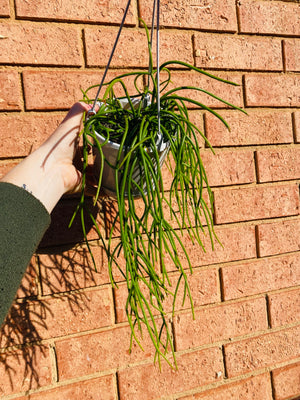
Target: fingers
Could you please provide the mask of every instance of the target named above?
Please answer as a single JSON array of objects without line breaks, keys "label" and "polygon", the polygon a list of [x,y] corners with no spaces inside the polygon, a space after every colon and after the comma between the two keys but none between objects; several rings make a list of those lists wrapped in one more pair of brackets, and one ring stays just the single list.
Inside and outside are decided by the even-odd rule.
[{"label": "fingers", "polygon": [[[76,117],[80,119],[81,120],[83,112],[87,112],[91,111],[92,107],[93,107],[92,104],[87,104],[83,102],[76,102],[71,108],[63,121],[64,122],[74,117]],[[95,112],[97,112],[99,108],[99,107],[98,103],[95,108]]]},{"label": "fingers", "polygon": [[[85,195],[91,197],[92,197],[96,196],[97,192],[97,183],[92,173],[87,173],[86,178],[84,190]],[[76,170],[76,177],[75,182],[72,188],[65,193],[69,194],[73,194],[78,193],[82,191],[82,173],[78,170]],[[100,197],[104,194],[100,193]]]},{"label": "fingers", "polygon": [[71,194],[80,192],[82,187],[82,173],[78,170],[74,168],[76,176],[76,178],[74,178],[73,184],[71,189],[66,192],[67,194]]},{"label": "fingers", "polygon": [[[80,192],[82,189],[82,168],[82,149],[78,145],[78,134],[82,118],[84,112],[87,112],[92,109],[92,105],[87,104],[83,102],[77,102],[72,106],[56,133],[62,136],[58,141],[60,144],[62,139],[68,136],[71,141],[67,146],[68,152],[68,157],[71,156],[70,152],[72,149],[72,161],[73,167],[76,171],[76,175],[73,180],[73,184],[68,187],[72,189],[67,191],[70,194]],[[93,171],[90,171],[92,167],[88,166],[86,170],[85,185],[85,194],[89,196],[95,196],[97,192],[97,184],[94,179]],[[97,106],[95,111],[97,112],[100,106]],[[91,151],[89,147],[88,151],[89,155]],[[93,162],[92,158],[90,161]]]},{"label": "fingers", "polygon": [[74,117],[79,117],[81,120],[83,112],[88,112],[91,108],[92,106],[83,102],[76,102],[71,108],[63,121],[64,122]]}]

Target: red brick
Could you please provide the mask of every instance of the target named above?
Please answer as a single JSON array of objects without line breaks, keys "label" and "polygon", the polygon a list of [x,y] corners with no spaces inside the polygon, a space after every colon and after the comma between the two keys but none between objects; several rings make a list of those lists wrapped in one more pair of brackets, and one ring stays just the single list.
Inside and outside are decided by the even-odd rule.
[{"label": "red brick", "polygon": [[[20,311],[14,315],[14,324],[18,324],[19,332],[11,332],[11,339],[17,343],[30,340],[38,340],[51,338],[90,330],[110,325],[112,324],[112,300],[110,290],[107,288],[101,290],[75,293],[65,296],[39,301],[32,301],[24,305],[19,305]],[[26,315],[26,320],[23,316]]]},{"label": "red brick", "polygon": [[[0,348],[8,348],[24,342],[27,340],[30,332],[31,340],[35,335],[34,328],[33,324],[28,330],[24,329],[23,321],[28,319],[28,313],[25,305],[20,306],[19,302],[15,301],[14,300],[5,319],[1,326],[0,335]],[[15,296],[16,299],[23,299],[31,297],[36,297],[38,294],[38,280],[37,267],[35,261],[35,257],[33,257],[25,272]]]},{"label": "red brick", "polygon": [[[64,198],[55,207],[51,214],[51,223],[39,245],[39,253],[50,251],[44,249],[53,246],[57,246],[74,245],[85,241],[82,228],[80,213],[78,213],[73,222],[72,226],[69,229],[69,224],[80,199],[78,198]],[[104,230],[103,228],[104,222],[100,213],[100,203],[99,201],[95,207],[93,204],[93,197],[86,197],[86,203],[97,222],[99,230],[104,234]],[[99,239],[98,233],[92,221],[86,212],[84,215],[86,231],[88,240]]]},{"label": "red brick", "polygon": [[32,259],[25,272],[19,287],[16,295],[18,299],[19,298],[25,298],[35,296],[38,294],[38,278],[36,261],[35,260],[35,256],[33,256]]},{"label": "red brick", "polygon": [[275,364],[291,360],[300,356],[300,326],[290,329],[271,333],[257,337],[251,338],[243,341],[225,345],[225,355],[228,377],[232,377],[238,375],[263,368],[270,367]]},{"label": "red brick", "polygon": [[255,376],[248,379],[239,381],[239,382],[222,386],[216,389],[212,389],[205,392],[182,398],[184,400],[230,400],[234,399],[245,400],[272,400],[272,391],[271,387],[270,378],[268,374],[263,374],[261,375]]},{"label": "red brick", "polygon": [[118,328],[97,333],[66,339],[56,342],[56,349],[59,377],[60,382],[64,380],[92,374],[113,369],[146,359],[153,358],[154,354],[153,346],[145,330],[145,339],[142,341],[144,352],[133,342],[132,354],[129,353],[130,339],[131,332],[129,326]]},{"label": "red brick", "polygon": [[269,296],[270,318],[272,327],[282,326],[298,322],[300,319],[300,290],[292,290],[294,291],[285,292],[274,294]]},{"label": "red brick", "polygon": [[[238,84],[238,86],[234,86],[208,77],[199,73],[184,71],[185,72],[174,71],[172,75],[170,86],[168,90],[176,87],[189,86],[197,87],[207,91],[223,99],[236,106],[243,107],[242,81],[240,73],[224,73],[219,72],[212,74],[221,78]],[[189,90],[182,90],[177,93],[181,96],[189,97],[202,103],[209,107],[227,107],[226,105],[206,94]],[[223,116],[223,110],[219,113]],[[194,107],[192,104],[188,107]],[[240,118],[241,114],[239,114]]]},{"label": "red brick", "polygon": [[54,389],[40,392],[35,394],[31,394],[27,397],[18,398],[18,400],[87,400],[116,400],[116,391],[114,385],[114,379],[113,375],[109,375],[102,377],[71,384],[64,386],[60,386]]},{"label": "red brick", "polygon": [[300,158],[300,148],[283,148],[285,149],[267,150],[260,150],[256,152],[257,159],[258,177],[259,182],[269,182],[287,180],[296,179],[300,179],[300,163],[298,162]]},{"label": "red brick", "polygon": [[300,107],[300,98],[298,89],[300,85],[300,75],[263,75],[259,74],[257,75],[247,75],[245,78],[246,102],[246,106],[271,107]]},{"label": "red brick", "polygon": [[283,45],[284,53],[284,57],[285,67],[286,71],[300,71],[300,41],[289,39],[291,40],[284,40]]},{"label": "red brick", "polygon": [[82,63],[82,59],[80,45],[80,30],[69,26],[62,26],[42,25],[31,23],[30,24],[12,23],[7,24],[3,23],[0,24],[1,35],[6,37],[1,42],[0,62],[8,64],[20,64],[24,65],[28,64],[37,65],[65,65],[80,66]]},{"label": "red brick", "polygon": [[172,395],[189,390],[211,383],[217,382],[223,376],[223,367],[221,349],[217,348],[210,348],[203,350],[181,355],[177,357],[178,371],[173,371],[166,363],[162,363],[161,371],[160,373],[157,366],[149,365],[143,365],[121,371],[118,374],[120,400],[132,400],[165,398]]},{"label": "red brick", "polygon": [[[176,229],[180,225],[182,225],[182,218],[180,214],[178,202],[176,200],[173,195],[171,206],[171,211],[170,206],[168,201],[163,201],[162,204],[165,219],[172,227]],[[187,214],[191,223],[191,226],[195,226],[196,224],[194,216],[194,212],[191,203],[188,202],[186,208],[186,214],[185,218],[187,222]],[[210,204],[209,195],[206,189],[204,187],[202,194],[203,199],[210,209]],[[204,214],[202,205],[200,207],[201,211],[200,212],[200,217],[199,219],[202,225],[203,226],[207,226],[207,221]],[[174,212],[177,218],[177,221],[174,216],[170,211]],[[166,196],[168,200],[168,196]]]},{"label": "red brick", "polygon": [[[120,235],[120,221],[118,216],[118,205],[116,199],[111,198],[107,198],[104,202],[104,211],[105,215],[104,217],[105,221],[106,233],[107,237],[111,235],[114,240],[111,247],[113,249],[117,246],[119,241]],[[143,199],[136,199],[135,202],[134,207],[136,215],[140,218],[142,217],[145,211],[145,204]],[[126,267],[126,263],[123,251],[120,251],[118,255],[118,263],[122,269],[123,272]],[[167,220],[169,217],[170,211],[165,202],[162,202],[163,211]],[[151,215],[147,221],[148,230],[150,228],[153,221]],[[125,209],[128,210],[128,203],[129,202],[125,201]],[[156,264],[157,264],[157,261],[152,261]],[[174,221],[172,225],[176,225]],[[112,234],[111,231],[112,227],[113,229]]]},{"label": "red brick", "polygon": [[10,15],[10,13],[9,0],[0,0],[0,16],[4,16],[5,17]]},{"label": "red brick", "polygon": [[[99,84],[102,77],[102,73],[69,71],[24,71],[23,75],[25,98],[26,108],[30,110],[57,109],[67,109],[71,107],[73,103],[82,98],[81,89],[86,90],[89,86]],[[241,87],[235,87],[206,77],[196,73],[184,72],[174,72],[172,75],[172,82],[170,89],[176,86],[189,85],[201,87],[217,95],[225,97],[225,100],[229,101],[239,106],[243,105],[242,92]],[[219,106],[223,104],[207,95],[192,92],[185,90],[179,92],[182,95],[192,95],[193,98],[204,102],[209,106]],[[219,74],[222,78],[241,83],[241,76],[226,74]],[[124,81],[128,84],[129,95],[137,93],[133,84],[133,80],[128,79]],[[108,75],[106,81],[108,81],[124,72],[112,70]],[[90,96],[95,95],[96,91],[95,89]],[[117,95],[123,93],[116,91]],[[223,92],[226,87],[226,93]]]},{"label": "red brick", "polygon": [[[186,271],[194,307],[198,307],[202,305],[214,303],[220,301],[220,292],[218,280],[218,271],[214,269],[210,269],[204,270],[201,268],[195,268],[192,274]],[[183,305],[184,293],[184,286],[182,281],[179,289],[178,294],[175,305],[175,310],[178,310],[186,308],[190,308],[190,304],[188,296],[185,300],[185,302]],[[170,275],[172,286],[171,290],[175,291],[174,290],[177,284],[178,274],[174,275]],[[170,301],[169,307],[165,309],[172,311],[171,305],[174,301]],[[169,298],[169,301],[174,299]]]},{"label": "red brick", "polygon": [[293,116],[295,128],[295,139],[296,143],[300,143],[300,111],[299,113],[298,111],[294,113]]},{"label": "red brick", "polygon": [[0,71],[0,110],[20,110],[22,102],[21,99],[21,85],[19,75],[16,71]]},{"label": "red brick", "polygon": [[1,353],[0,374],[1,378],[0,383],[0,393],[1,397],[15,393],[22,392],[40,387],[46,386],[51,384],[52,378],[51,363],[49,350],[48,346],[36,347],[29,347],[19,351],[8,353]]},{"label": "red brick", "polygon": [[[197,267],[201,265],[206,265],[224,262],[254,258],[256,257],[256,248],[254,227],[250,226],[241,226],[237,227],[216,228],[215,231],[222,245],[221,245],[215,241],[215,246],[213,251],[211,247],[210,240],[207,230],[204,235],[207,235],[203,237],[203,242],[206,252],[204,252],[200,246],[193,244],[191,240],[186,236],[182,238],[185,247],[189,255],[192,267]],[[178,253],[182,260],[184,260],[182,252],[178,245],[177,247]],[[188,269],[188,264],[183,261],[183,267]],[[168,266],[167,261],[166,264]]]},{"label": "red brick", "polygon": [[215,216],[217,224],[232,222],[279,217],[294,215],[298,215],[299,211],[299,197],[297,185],[284,185],[280,186],[258,186],[244,189],[223,190],[215,191],[214,195],[215,201]]},{"label": "red brick", "polygon": [[[111,64],[112,67],[143,67],[147,68],[149,64],[148,48],[147,43],[147,38],[144,30],[124,30],[121,35]],[[88,66],[106,66],[111,53],[111,46],[107,46],[107,43],[111,43],[117,35],[117,29],[105,27],[97,28],[90,28],[85,28],[85,42]],[[176,32],[162,31],[160,35],[160,49],[161,47],[160,63],[170,60],[177,59],[188,63],[193,64],[193,59],[192,38],[190,32]],[[156,52],[154,46],[153,53],[153,62],[156,67]]]},{"label": "red brick", "polygon": [[248,116],[236,111],[232,111],[222,110],[222,116],[230,126],[230,131],[215,117],[210,114],[205,114],[205,124],[207,137],[212,146],[216,147],[221,146],[237,146],[261,144],[270,144],[289,143],[293,142],[293,130],[291,113],[283,110],[274,110],[270,111],[262,110],[247,110]]},{"label": "red brick", "polygon": [[262,224],[257,226],[258,234],[258,246],[260,257],[285,253],[300,250],[300,220],[287,220],[268,224]]},{"label": "red brick", "polygon": [[273,35],[300,35],[300,21],[299,17],[300,13],[300,5],[295,3],[290,2],[272,1],[273,2],[262,0],[257,1],[255,0],[241,0],[238,5],[241,32],[246,33],[275,34]]},{"label": "red brick", "polygon": [[0,157],[21,157],[29,155],[33,151],[37,149],[49,136],[57,127],[63,119],[64,114],[14,114],[10,113],[0,115],[0,132],[10,132],[9,136],[3,134],[0,143]]},{"label": "red brick", "polygon": [[228,300],[237,298],[295,286],[300,282],[299,268],[300,264],[299,256],[296,254],[273,258],[261,259],[257,261],[250,262],[237,265],[233,265],[222,268],[222,277],[224,294],[224,298]]},{"label": "red brick", "polygon": [[[27,340],[29,332],[31,337],[37,337],[34,332],[34,328],[32,325],[28,330],[24,329],[23,320],[27,320],[28,314],[26,306],[20,306],[18,302],[14,301],[11,306],[5,319],[1,326],[0,335],[0,348],[8,348],[24,342]],[[35,261],[35,257],[33,257],[25,272],[15,296],[16,299],[22,299],[37,296],[38,294],[38,282],[37,267]]]},{"label": "red brick", "polygon": [[109,277],[107,263],[103,263],[106,256],[102,247],[97,247],[93,246],[92,249],[96,264],[97,272],[95,269],[91,256],[86,248],[79,248],[56,254],[41,254],[39,257],[39,266],[41,273],[42,290],[44,295],[69,291],[96,286],[102,285],[110,282]]},{"label": "red brick", "polygon": [[[170,190],[171,185],[173,180],[173,176],[171,172],[172,171],[174,171],[174,160],[171,154],[169,152],[169,154],[162,169],[162,177],[164,188],[165,191]],[[189,118],[192,123],[204,134],[204,128],[203,113],[199,110],[189,110]],[[198,147],[203,149],[205,145],[205,141],[201,135],[197,132],[195,132]]]},{"label": "red brick", "polygon": [[[69,109],[74,103],[83,98],[81,90],[86,90],[92,85],[100,84],[102,77],[103,71],[99,72],[95,72],[83,71],[79,72],[75,71],[62,71],[58,70],[50,71],[32,71],[23,71],[24,88],[26,108],[30,110],[34,109],[39,110],[47,109],[45,110]],[[115,71],[108,74],[106,82],[123,72],[121,71]],[[132,83],[128,87],[130,95],[136,93],[136,92]],[[91,92],[90,97],[95,96],[97,89]]]},{"label": "red brick", "polygon": [[[3,160],[5,161],[0,161],[0,179],[13,168],[21,161]],[[1,115],[0,117],[1,119]]]},{"label": "red brick", "polygon": [[[204,134],[204,118],[203,113],[199,110],[189,110],[189,118],[192,123]],[[197,139],[199,148],[203,148],[205,144],[205,140],[203,138],[198,132],[195,132]]]},{"label": "red brick", "polygon": [[[247,259],[256,257],[256,249],[254,227],[240,227],[238,228],[227,228],[215,229],[216,234],[222,245],[220,245],[215,239],[214,249],[212,249],[209,236],[206,230],[203,239],[203,244],[206,250],[205,253],[199,245],[194,244],[188,236],[184,236],[182,240],[189,256],[192,267],[197,267],[201,265],[206,265],[230,261]],[[183,268],[189,268],[188,262],[184,262],[184,256],[179,246],[177,246],[178,255],[181,257]],[[170,270],[175,268],[169,266]],[[166,259],[166,265],[169,265]]]},{"label": "red brick", "polygon": [[[121,22],[127,2],[126,0],[112,0],[114,1],[105,0],[100,3],[96,0],[85,0],[80,3],[75,3],[69,0],[64,0],[59,3],[51,2],[45,3],[40,0],[33,2],[25,2],[21,0],[16,0],[16,15],[21,18],[36,19],[62,20],[71,21],[93,22],[104,23],[115,23],[119,24]],[[134,8],[131,5],[126,18],[126,24],[134,24],[136,19]]]},{"label": "red brick", "polygon": [[211,186],[220,186],[240,184],[251,183],[256,182],[255,173],[253,151],[228,151],[216,152],[214,155],[211,151],[207,151],[202,153],[202,159],[207,176],[209,185]]},{"label": "red brick", "polygon": [[[220,301],[219,287],[218,282],[218,274],[217,270],[208,270],[194,269],[193,274],[187,273],[189,285],[193,301],[194,307],[198,307],[201,305],[208,304]],[[126,309],[125,309],[128,296],[127,284],[121,284],[115,291],[115,303],[117,320],[118,322],[127,321]],[[177,296],[175,306],[175,310],[190,308],[190,302],[187,296],[183,305],[184,293],[184,288],[183,279],[182,279]],[[169,295],[163,303],[165,312],[172,312],[173,302],[173,296]],[[170,278],[172,286],[170,288],[167,284],[168,291],[174,292],[179,278],[179,274],[170,274]],[[149,289],[142,287],[145,291],[143,293],[148,300],[149,298]],[[153,315],[158,314],[158,310],[152,309]]]},{"label": "red brick", "polygon": [[213,68],[239,70],[257,70],[282,71],[283,67],[282,57],[281,42],[279,39],[269,38],[217,35],[210,35],[195,33],[195,46],[196,66],[200,68]]},{"label": "red brick", "polygon": [[257,299],[233,304],[227,304],[219,306],[200,309],[195,311],[195,319],[194,321],[191,312],[177,315],[174,320],[174,326],[176,349],[178,351],[189,349],[216,342],[251,333],[257,331],[264,330],[268,328],[267,314],[265,298],[262,297]]},{"label": "red brick", "polygon": [[283,368],[277,369],[272,372],[273,382],[274,388],[275,400],[285,400],[291,398],[300,394],[300,378],[299,380],[300,372],[300,363],[294,364]]},{"label": "red brick", "polygon": [[[172,228],[177,229],[183,225],[183,229],[185,226],[182,222],[182,217],[180,213],[179,205],[174,196],[170,199],[168,195],[166,195],[162,202],[162,209],[165,220],[169,223]],[[106,223],[107,228],[107,235],[110,235],[110,229],[112,228],[110,222],[116,218],[118,205],[117,207],[116,201],[112,201],[110,205],[106,208],[105,206],[105,220],[109,223]],[[187,222],[187,217],[188,215],[190,225],[194,227],[195,223],[194,212],[191,204],[187,204],[185,212],[186,212],[185,219],[185,225]],[[141,199],[137,199],[134,206],[137,217],[141,217],[145,211],[145,202]],[[115,238],[120,236],[120,225],[118,219],[117,222],[114,226],[113,233],[113,237]],[[203,227],[208,225],[203,212],[203,207],[200,212],[199,210],[200,217],[200,221]],[[203,198],[206,203],[209,204],[209,197],[205,188],[203,191]],[[148,229],[152,229],[151,227],[152,221],[152,217],[150,216],[147,221]],[[109,202],[105,202],[106,206],[107,206]],[[156,264],[158,262],[152,261]],[[170,207],[170,201],[172,202]],[[126,205],[127,208],[127,202]]]},{"label": "red brick", "polygon": [[[198,0],[179,3],[174,0],[163,0],[161,3],[161,25],[171,27],[206,30],[219,31],[229,31],[235,32],[237,29],[237,22],[234,2],[229,0],[217,0],[215,1],[209,0],[204,3]],[[149,24],[151,24],[152,12],[152,4],[145,0],[139,1],[140,16]]]}]

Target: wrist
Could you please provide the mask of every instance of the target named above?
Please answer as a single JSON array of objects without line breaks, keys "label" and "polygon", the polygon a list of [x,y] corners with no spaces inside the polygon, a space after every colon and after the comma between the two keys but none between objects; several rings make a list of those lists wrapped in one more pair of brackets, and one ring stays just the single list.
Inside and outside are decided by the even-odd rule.
[{"label": "wrist", "polygon": [[22,188],[30,193],[40,201],[45,207],[49,213],[50,213],[65,191],[61,171],[59,166],[51,165],[51,163],[43,165],[44,155],[41,147],[25,159],[6,175],[0,181],[11,183]]}]

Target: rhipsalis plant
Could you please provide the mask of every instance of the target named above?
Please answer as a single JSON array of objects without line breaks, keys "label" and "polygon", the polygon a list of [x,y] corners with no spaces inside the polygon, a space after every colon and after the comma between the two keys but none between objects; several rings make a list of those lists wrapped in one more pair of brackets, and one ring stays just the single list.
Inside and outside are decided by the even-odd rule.
[{"label": "rhipsalis plant", "polygon": [[[114,273],[118,268],[127,284],[128,295],[126,305],[126,313],[132,332],[132,337],[142,346],[140,339],[143,326],[148,331],[155,348],[155,358],[159,361],[163,358],[172,365],[172,359],[166,353],[171,352],[176,367],[176,362],[170,321],[175,309],[175,301],[181,284],[184,292],[183,299],[188,298],[193,312],[193,303],[187,276],[193,270],[183,240],[187,235],[204,249],[203,240],[204,235],[210,236],[212,246],[216,237],[213,225],[213,197],[202,161],[198,141],[201,136],[207,146],[211,147],[202,131],[189,118],[189,107],[211,113],[227,127],[226,121],[215,111],[196,99],[198,94],[203,93],[218,100],[224,105],[236,109],[240,109],[199,87],[185,86],[171,88],[171,68],[175,66],[201,74],[224,83],[224,91],[226,85],[235,85],[184,62],[171,60],[160,65],[159,72],[165,77],[158,86],[158,70],[153,68],[150,38],[145,26],[148,41],[150,64],[149,71],[133,71],[119,76],[104,85],[105,92],[99,100],[99,111],[85,120],[82,134],[84,150],[83,182],[81,198],[74,216],[80,212],[84,235],[86,236],[84,213],[86,203],[84,190],[88,160],[88,147],[93,146],[99,171],[97,200],[101,185],[103,190],[114,197],[117,203],[117,209],[107,237],[102,237],[92,213],[88,212],[98,232],[108,258],[108,266],[112,285],[117,286]],[[172,181],[166,190],[162,176],[162,163],[168,152],[166,162],[172,174]],[[130,96],[124,79],[132,79],[136,88],[136,96]],[[84,101],[91,104],[95,99],[90,97],[92,86],[84,94]],[[105,186],[105,178],[113,176],[113,189]],[[110,160],[111,151],[108,145],[117,148],[115,161]],[[168,273],[178,270],[178,278],[175,284]],[[172,297],[173,309],[165,309],[166,299]],[[185,90],[197,94],[192,98],[183,96]],[[115,95],[116,87],[124,93],[120,98]],[[138,89],[140,81],[146,84],[143,90]],[[160,98],[160,107],[156,104]],[[91,249],[86,237],[87,246]]]}]

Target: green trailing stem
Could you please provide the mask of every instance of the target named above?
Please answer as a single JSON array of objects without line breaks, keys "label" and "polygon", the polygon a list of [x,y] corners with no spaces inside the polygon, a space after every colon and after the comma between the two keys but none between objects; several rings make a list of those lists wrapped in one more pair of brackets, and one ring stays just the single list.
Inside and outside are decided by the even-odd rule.
[{"label": "green trailing stem", "polygon": [[[87,238],[86,223],[83,212],[87,208],[84,190],[88,160],[88,145],[100,154],[100,170],[103,171],[103,166],[108,165],[114,170],[116,185],[115,200],[117,204],[117,213],[111,225],[107,237],[103,237],[91,212],[87,212],[96,228],[108,259],[109,274],[112,284],[116,287],[115,270],[120,270],[127,284],[128,296],[125,307],[129,325],[132,332],[130,348],[134,339],[142,348],[143,326],[154,344],[155,358],[160,365],[162,358],[176,368],[176,360],[170,321],[175,312],[176,299],[182,284],[183,288],[182,307],[188,297],[193,315],[194,309],[187,273],[192,273],[193,268],[183,241],[185,234],[205,251],[203,239],[207,233],[213,246],[217,238],[214,230],[213,217],[213,196],[201,158],[201,152],[197,136],[203,137],[207,147],[213,150],[203,132],[189,120],[189,106],[212,114],[217,118],[229,129],[228,124],[220,114],[200,101],[197,96],[202,93],[218,101],[223,105],[242,111],[241,109],[202,88],[186,85],[169,89],[171,85],[171,66],[176,65],[227,85],[237,85],[184,62],[174,60],[163,63],[159,68],[161,72],[165,71],[167,76],[160,84],[160,120],[161,132],[158,132],[157,93],[157,72],[153,67],[149,33],[145,25],[149,52],[149,71],[134,71],[122,74],[104,85],[104,95],[97,100],[101,103],[99,112],[84,121],[84,128],[82,132],[84,148],[83,183],[81,197],[71,222],[72,223],[76,214],[80,213],[84,237],[89,250],[92,250]],[[167,162],[172,175],[171,187],[164,187],[160,162],[160,152],[157,145],[160,133],[173,161],[174,168]],[[108,162],[103,150],[109,141],[120,144],[115,165]],[[83,100],[91,105],[95,99],[89,94],[98,86],[92,86],[83,93]],[[132,79],[136,92],[135,96],[130,96],[124,79]],[[172,296],[173,302],[172,310],[165,310],[165,300]],[[98,177],[98,187],[95,202],[98,198],[103,177],[102,171]],[[170,273],[178,272],[177,283],[172,287]],[[137,87],[139,80],[150,83],[141,90]],[[194,98],[181,95],[184,90],[194,93]],[[116,88],[122,89],[124,95],[119,97],[115,96]],[[119,239],[114,237],[114,231],[117,225],[120,231]],[[119,259],[123,257],[126,262],[125,270],[121,267]],[[141,172],[140,182],[135,177],[136,169]],[[100,143],[96,134],[100,134],[106,139]],[[121,103],[125,99],[129,105],[124,109]],[[139,197],[139,212],[136,206],[136,197]],[[144,101],[150,95],[149,105]],[[139,105],[135,103],[136,98],[140,99]]]}]

